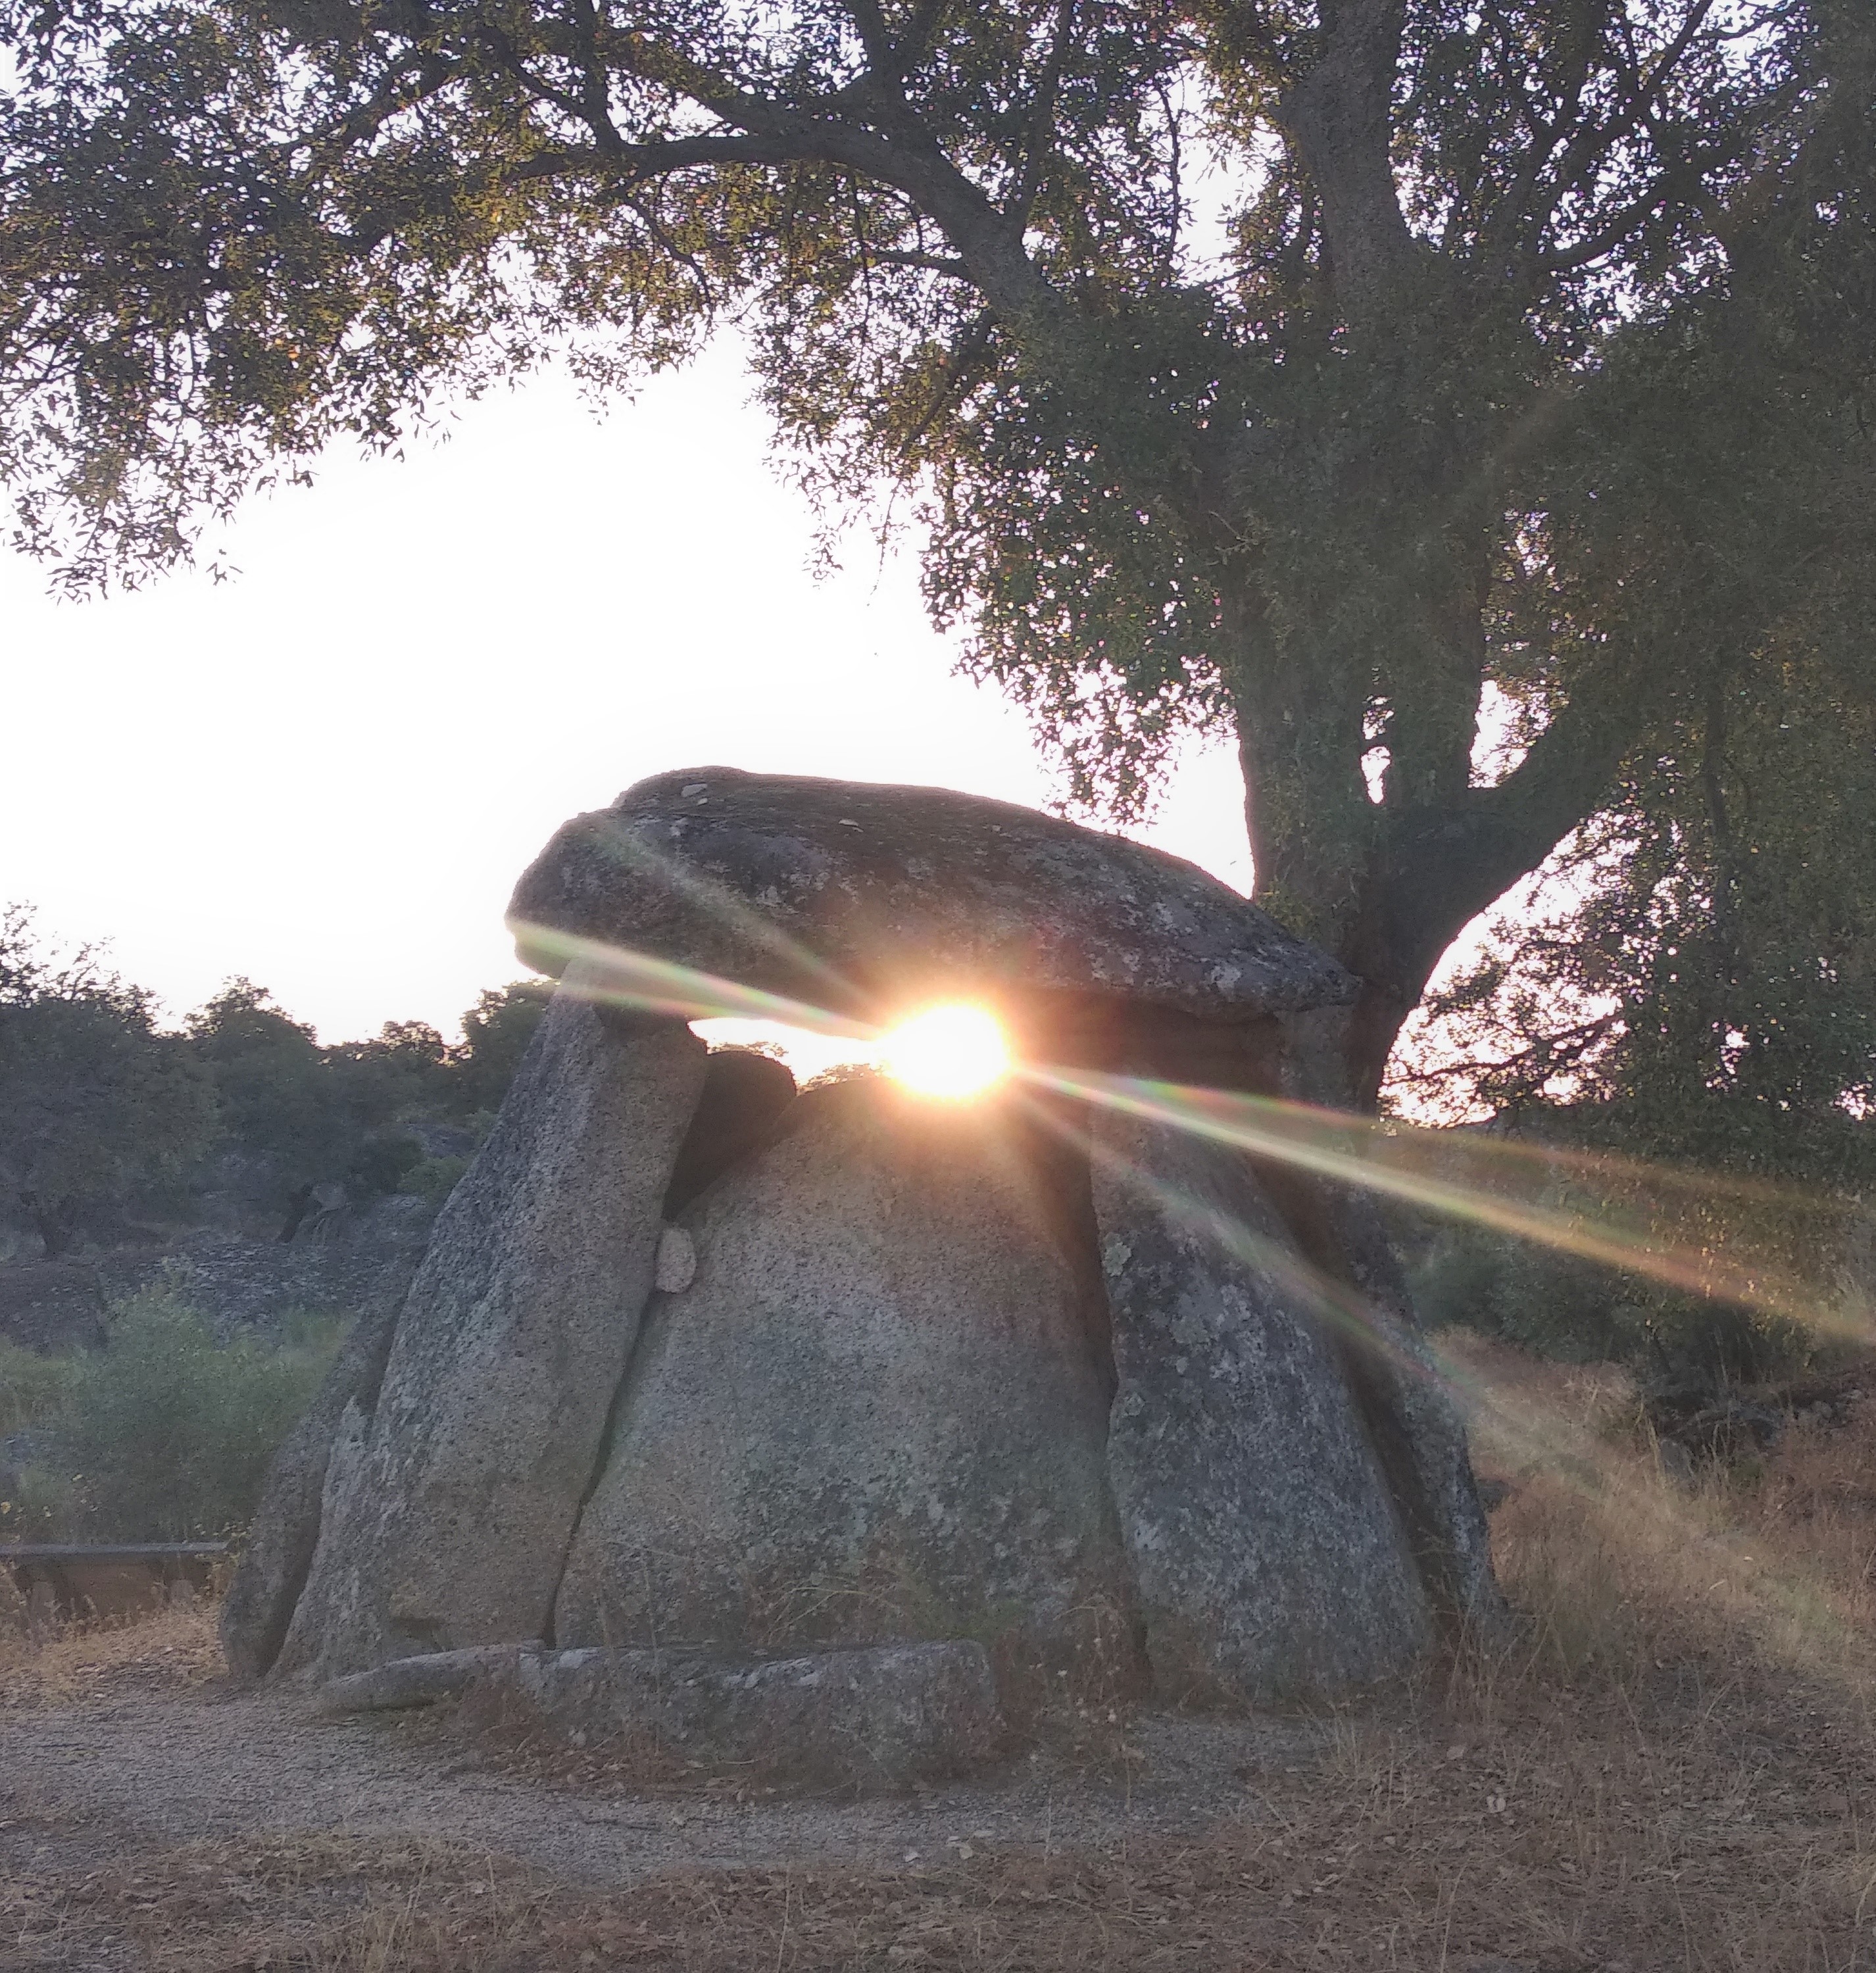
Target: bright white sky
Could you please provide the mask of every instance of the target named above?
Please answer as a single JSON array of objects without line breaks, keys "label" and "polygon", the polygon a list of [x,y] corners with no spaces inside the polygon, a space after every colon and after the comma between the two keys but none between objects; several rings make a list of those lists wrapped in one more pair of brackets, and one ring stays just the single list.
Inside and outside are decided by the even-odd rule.
[{"label": "bright white sky", "polygon": [[[924,617],[910,553],[879,564],[869,539],[853,542],[845,574],[818,583],[808,574],[811,516],[767,462],[767,428],[729,346],[599,420],[558,375],[463,408],[450,440],[395,461],[329,460],[312,490],[290,489],[251,504],[222,539],[239,575],[221,585],[188,572],[103,602],[53,602],[40,566],[0,555],[8,748],[0,790],[0,899],[36,905],[41,933],[67,942],[108,939],[116,967],[182,1014],[237,973],[254,978],[329,1041],[372,1034],[388,1018],[425,1018],[449,1034],[478,990],[518,976],[501,918],[512,882],[560,821],[650,773],[701,764],[948,786],[1041,807],[1053,786],[1017,712],[952,674],[954,650]],[[1236,763],[1222,748],[1188,761],[1148,839],[1249,888]]]}]

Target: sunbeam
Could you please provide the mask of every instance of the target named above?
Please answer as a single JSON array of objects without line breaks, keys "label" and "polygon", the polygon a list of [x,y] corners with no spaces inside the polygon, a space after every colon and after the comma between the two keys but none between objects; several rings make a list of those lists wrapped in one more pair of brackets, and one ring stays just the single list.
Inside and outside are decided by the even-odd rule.
[{"label": "sunbeam", "polygon": [[[1808,1277],[1737,1228],[1717,1228],[1707,1216],[1720,1202],[1773,1212],[1786,1226],[1835,1218],[1848,1209],[1786,1189],[1591,1153],[1520,1145],[1321,1109],[1271,1098],[1017,1059],[1009,1071],[1036,1089],[1153,1121],[1292,1167],[1711,1299],[1793,1322],[1812,1333],[1863,1343],[1873,1338],[1868,1296],[1819,1272]],[[529,924],[515,928],[529,948],[565,962],[568,989],[604,1003],[693,1020],[728,1018],[759,1020],[875,1048],[889,1043],[894,1023],[872,1022],[580,935]],[[1547,1203],[1529,1195],[1556,1184],[1560,1173],[1603,1195],[1592,1208]]]},{"label": "sunbeam", "polygon": [[[1517,1198],[1513,1188],[1552,1178],[1543,1155],[1517,1146],[1494,1164],[1495,1146],[1470,1141],[1462,1153],[1475,1166],[1491,1163],[1493,1184],[1455,1183],[1429,1166],[1451,1162],[1455,1150],[1449,1134],[1245,1094],[1031,1064],[1022,1071],[1030,1081],[1059,1093],[1196,1133],[1263,1157],[1711,1298],[1738,1304],[1846,1340],[1870,1341],[1872,1332],[1869,1301],[1860,1292],[1802,1276],[1765,1252],[1715,1251],[1711,1228],[1678,1238],[1658,1206],[1641,1226],[1622,1224],[1636,1209],[1611,1200],[1596,1213]],[[1789,1212],[1817,1212],[1818,1201],[1767,1186],[1728,1188],[1721,1181],[1703,1196],[1694,1176],[1662,1167],[1661,1190],[1709,1205],[1715,1194],[1783,1204]],[[1604,1165],[1580,1153],[1567,1160],[1574,1176],[1617,1186],[1656,1176],[1655,1169],[1626,1159]]]},{"label": "sunbeam", "polygon": [[634,1011],[666,1014],[689,1020],[732,1018],[755,1019],[869,1044],[877,1043],[884,1031],[879,1026],[683,965],[576,934],[543,926],[517,924],[512,928],[529,951],[552,956],[565,963],[563,989],[595,1002]]}]

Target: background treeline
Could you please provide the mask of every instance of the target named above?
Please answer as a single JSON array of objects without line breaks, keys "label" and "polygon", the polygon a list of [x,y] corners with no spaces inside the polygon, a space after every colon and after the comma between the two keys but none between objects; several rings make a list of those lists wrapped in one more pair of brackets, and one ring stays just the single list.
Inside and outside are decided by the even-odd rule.
[{"label": "background treeline", "polygon": [[20,1244],[56,1259],[88,1236],[107,1244],[138,1216],[172,1225],[232,1217],[241,1230],[290,1239],[323,1191],[336,1187],[355,1205],[400,1190],[440,1199],[495,1113],[544,1008],[549,987],[532,981],[485,990],[462,1017],[463,1041],[453,1046],[425,1022],[388,1022],[372,1040],[326,1045],[252,981],[236,978],[173,1031],[160,1027],[153,995],[112,973],[93,948],[61,954],[35,939],[31,911],[14,905],[0,919],[0,1210]]},{"label": "background treeline", "polygon": [[[157,1243],[205,1229],[237,1239],[290,1242],[319,1212],[349,1205],[356,1218],[395,1193],[440,1204],[489,1127],[545,1009],[552,984],[525,981],[484,991],[462,1017],[463,1041],[453,1045],[424,1022],[390,1022],[371,1040],[324,1045],[260,986],[237,978],[173,1029],[160,1025],[154,995],[114,973],[93,947],[62,952],[36,935],[30,910],[18,905],[0,915],[0,1254],[20,1265],[4,1271],[27,1304],[60,1269],[34,1265]],[[98,1347],[34,1350],[0,1330],[0,1539],[188,1539],[237,1532],[251,1512],[275,1450],[315,1390],[355,1309],[300,1307],[261,1323],[211,1319],[180,1277],[164,1271],[109,1309]]]}]

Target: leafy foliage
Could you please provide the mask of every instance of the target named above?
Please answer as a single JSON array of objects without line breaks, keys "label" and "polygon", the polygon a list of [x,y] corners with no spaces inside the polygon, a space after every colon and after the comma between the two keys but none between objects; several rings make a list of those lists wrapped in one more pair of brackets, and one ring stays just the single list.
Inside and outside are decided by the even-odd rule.
[{"label": "leafy foliage", "polygon": [[[237,978],[188,1019],[188,1032],[195,1049],[211,1073],[221,1099],[224,1148],[234,1152],[253,1205],[281,1218],[283,1238],[291,1237],[322,1186],[340,1186],[359,1204],[400,1189],[427,1159],[423,1142],[402,1127],[420,1118],[468,1115],[476,1098],[492,1094],[497,1107],[508,1080],[485,1042],[478,1061],[474,1039],[452,1052],[434,1028],[421,1021],[387,1022],[375,1039],[321,1046],[312,1028],[288,1016],[267,990]],[[499,996],[485,992],[470,1019]]]},{"label": "leafy foliage", "polygon": [[31,937],[29,913],[12,907],[0,919],[0,1178],[40,1236],[48,1258],[64,1252],[74,1238],[83,1209],[138,1186],[177,1176],[206,1143],[214,1115],[213,1091],[179,1040],[156,1032],[151,996],[103,971],[93,954],[81,951],[62,967],[39,952]]},{"label": "leafy foliage", "polygon": [[25,1431],[54,1413],[63,1402],[70,1381],[72,1360],[68,1357],[44,1355],[0,1337],[0,1441]]},{"label": "leafy foliage", "polygon": [[[278,1341],[242,1332],[221,1343],[201,1315],[164,1292],[146,1291],[115,1315],[107,1348],[66,1361],[52,1393],[38,1392],[32,1423],[44,1447],[34,1482],[35,1497],[62,1503],[65,1524],[35,1533],[123,1539],[178,1539],[219,1536],[243,1526],[257,1504],[273,1456],[318,1386],[339,1340],[342,1323],[304,1321]],[[15,1523],[31,1520],[30,1502],[21,1501]]]},{"label": "leafy foliage", "polygon": [[1876,1174],[1876,846],[1858,820],[1876,800],[1876,705],[1849,695],[1817,664],[1787,663],[1721,679],[1660,751],[1632,766],[1616,804],[1556,862],[1547,889],[1561,902],[1494,925],[1488,954],[1429,1001],[1417,1065],[1402,1070],[1395,1089],[1446,1109],[1731,1171],[1854,1191]]},{"label": "leafy foliage", "polygon": [[214,1080],[221,1108],[224,1141],[250,1161],[255,1205],[284,1218],[284,1238],[298,1225],[316,1184],[340,1177],[357,1151],[359,1121],[311,1026],[293,1020],[276,1005],[270,993],[244,979],[233,980],[188,1020],[189,1039]]},{"label": "leafy foliage", "polygon": [[[14,70],[0,106],[0,457],[25,540],[83,584],[187,553],[198,521],[343,434],[386,447],[431,417],[440,398],[563,352],[601,389],[679,358],[732,315],[753,339],[763,391],[802,479],[836,516],[889,488],[928,525],[931,606],[973,627],[971,664],[1026,699],[1083,798],[1138,807],[1182,725],[1236,730],[1263,897],[1342,956],[1369,988],[1350,1031],[1351,1088],[1371,1094],[1396,1029],[1455,931],[1594,814],[1635,744],[1685,717],[1709,680],[1837,636],[1869,591],[1876,486],[1868,420],[1876,273],[1876,26],[1865,0],[1340,0],[955,7],[918,0],[773,7],[606,0],[137,0],[50,8],[15,0],[0,15]],[[1485,686],[1509,700],[1527,748],[1501,773],[1475,769]]]},{"label": "leafy foliage", "polygon": [[[1489,1121],[1496,1133],[1561,1149],[1664,1161],[1716,1175],[1704,1225],[1682,1235],[1705,1248],[1743,1238],[1764,1261],[1825,1284],[1834,1274],[1870,1279],[1871,1225],[1859,1206],[1876,1178],[1876,850],[1858,820],[1876,800],[1876,705],[1809,653],[1714,677],[1701,702],[1624,777],[1619,802],[1556,859],[1532,908],[1495,924],[1485,957],[1432,996],[1391,1085],[1395,1100],[1426,1114]],[[1554,1258],[1541,1263],[1491,1236],[1465,1229],[1435,1237],[1423,1265],[1423,1293],[1445,1314],[1555,1351],[1635,1354],[1735,1376],[1757,1374],[1811,1346],[1789,1327]],[[1558,1170],[1557,1199],[1614,1216],[1634,1207],[1621,1163],[1599,1189]],[[1726,1179],[1779,1189],[1741,1195]]]},{"label": "leafy foliage", "polygon": [[463,1043],[451,1059],[455,1108],[463,1115],[489,1114],[497,1109],[545,1014],[554,990],[551,982],[532,980],[512,982],[501,988],[483,990],[474,1006],[461,1016]]},{"label": "leafy foliage", "polygon": [[[0,918],[0,1183],[54,1255],[75,1241],[88,1213],[144,1202],[171,1218],[187,1216],[191,1188],[228,1194],[290,1238],[324,1188],[336,1188],[356,1205],[401,1190],[440,1202],[464,1168],[466,1150],[495,1114],[552,994],[551,983],[525,981],[483,992],[463,1017],[465,1042],[451,1048],[427,1022],[391,1021],[372,1040],[322,1045],[311,1027],[287,1014],[266,989],[237,978],[188,1017],[181,1035],[158,1029],[153,996],[103,971],[94,952],[83,948],[63,960],[34,939],[30,911],[15,906]],[[426,1150],[425,1133],[433,1125],[443,1131],[437,1155]]]}]

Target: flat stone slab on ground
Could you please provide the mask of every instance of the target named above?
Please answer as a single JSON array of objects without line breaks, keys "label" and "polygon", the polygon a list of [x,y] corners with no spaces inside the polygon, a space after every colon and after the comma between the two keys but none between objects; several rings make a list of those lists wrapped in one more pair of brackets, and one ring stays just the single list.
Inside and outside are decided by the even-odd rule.
[{"label": "flat stone slab on ground", "polygon": [[331,1713],[392,1710],[431,1703],[476,1687],[510,1696],[543,1723],[591,1746],[636,1734],[688,1759],[752,1766],[777,1776],[859,1785],[894,1785],[969,1773],[997,1759],[1007,1737],[987,1655],[975,1641],[892,1644],[763,1659],[686,1651],[483,1647],[411,1657],[329,1682],[319,1695],[321,1710]]}]

